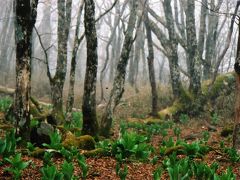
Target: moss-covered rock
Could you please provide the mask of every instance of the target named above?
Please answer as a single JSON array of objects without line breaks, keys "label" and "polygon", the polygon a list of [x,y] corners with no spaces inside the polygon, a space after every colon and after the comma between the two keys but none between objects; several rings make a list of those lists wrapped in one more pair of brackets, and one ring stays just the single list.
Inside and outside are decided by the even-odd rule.
[{"label": "moss-covered rock", "polygon": [[72,133],[69,131],[65,134],[65,138],[62,143],[63,147],[67,148],[65,149],[69,149],[73,146],[76,147],[80,149],[87,150],[91,150],[95,149],[95,145],[96,143],[93,137],[89,135],[85,135],[83,136],[77,137]]}]

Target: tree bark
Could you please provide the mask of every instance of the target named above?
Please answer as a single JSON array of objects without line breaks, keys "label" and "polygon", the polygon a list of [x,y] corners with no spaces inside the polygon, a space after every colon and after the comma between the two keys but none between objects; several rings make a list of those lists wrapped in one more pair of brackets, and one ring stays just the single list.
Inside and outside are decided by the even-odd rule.
[{"label": "tree bark", "polygon": [[85,79],[84,86],[83,103],[82,107],[83,117],[83,123],[82,134],[88,134],[93,136],[97,136],[98,134],[98,125],[96,113],[96,90],[97,68],[98,64],[97,45],[97,34],[95,24],[95,5],[93,0],[87,0],[89,1],[85,1],[85,11],[84,18],[85,32],[87,44],[87,61]]},{"label": "tree bark", "polygon": [[[240,25],[238,22],[238,29],[239,31],[238,38],[237,55],[236,60],[234,66],[235,71],[236,75],[236,95],[235,112],[235,120],[233,134],[233,147],[239,150],[240,150]],[[239,4],[240,2],[240,1],[238,2]]]},{"label": "tree bark", "polygon": [[38,0],[33,1],[27,0],[17,0],[16,3],[16,21],[15,28],[16,50],[16,86],[14,106],[14,110],[17,128],[19,128],[19,134],[24,140],[29,141],[30,139],[30,106],[31,86],[30,82],[31,80],[31,42],[32,32],[34,25],[36,21],[37,11]]},{"label": "tree bark", "polygon": [[[154,116],[157,116],[158,114],[158,98],[156,82],[155,74],[154,63],[154,54],[153,43],[151,31],[150,27],[147,25],[150,23],[145,23],[147,37],[148,45],[148,53],[149,51],[148,58],[148,64],[149,76],[151,88],[152,96],[152,110],[151,114]],[[145,21],[148,21],[148,15],[149,14],[145,13]]]},{"label": "tree bark", "polygon": [[71,14],[72,0],[58,0],[58,34],[58,47],[57,64],[55,76],[53,78],[49,76],[51,88],[51,93],[53,108],[52,113],[58,124],[59,124],[63,123],[65,116],[64,118],[63,109],[63,89],[65,81],[67,69],[67,45],[68,39],[71,20]]},{"label": "tree bark", "polygon": [[75,82],[76,66],[76,62],[78,50],[80,45],[82,41],[82,39],[79,39],[78,35],[80,30],[80,22],[83,8],[84,2],[83,0],[80,5],[78,14],[77,19],[77,26],[75,32],[73,48],[71,60],[70,77],[69,88],[68,93],[68,97],[66,107],[66,122],[69,123],[70,123],[72,116],[72,111],[74,103],[74,92]]},{"label": "tree bark", "polygon": [[189,90],[196,96],[200,94],[201,88],[201,83],[200,79],[202,77],[200,76],[201,72],[200,69],[201,71],[200,59],[197,44],[196,34],[195,19],[195,6],[194,4],[195,2],[191,0],[187,0],[186,17],[186,23],[187,43],[187,59],[189,66],[190,81]]},{"label": "tree bark", "polygon": [[130,16],[128,22],[128,26],[126,31],[125,36],[123,47],[121,52],[121,56],[117,66],[116,73],[114,78],[113,87],[111,91],[110,98],[108,102],[101,120],[101,123],[100,134],[106,137],[110,136],[109,135],[113,119],[113,114],[116,107],[119,103],[124,91],[125,78],[126,74],[126,69],[132,45],[134,40],[133,39],[133,34],[136,22],[136,19],[137,1],[134,0],[130,1],[132,3]]}]

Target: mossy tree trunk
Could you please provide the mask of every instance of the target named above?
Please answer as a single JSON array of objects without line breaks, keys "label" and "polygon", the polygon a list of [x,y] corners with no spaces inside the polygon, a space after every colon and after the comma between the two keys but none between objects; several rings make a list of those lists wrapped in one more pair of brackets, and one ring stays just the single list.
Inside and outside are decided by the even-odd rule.
[{"label": "mossy tree trunk", "polygon": [[30,105],[31,87],[30,82],[31,84],[31,56],[32,52],[31,47],[31,41],[33,28],[36,21],[37,11],[38,0],[33,1],[27,0],[17,0],[16,3],[16,21],[15,28],[16,50],[16,84],[15,97],[14,108],[17,127],[19,128],[19,134],[24,140],[29,141],[30,139]]},{"label": "mossy tree trunk", "polygon": [[100,126],[100,134],[106,137],[110,136],[109,135],[113,119],[113,113],[121,98],[123,94],[124,90],[125,79],[126,73],[126,69],[132,45],[134,40],[133,37],[133,33],[134,31],[137,18],[136,17],[137,6],[138,2],[134,0],[131,0],[131,11],[128,22],[128,26],[125,35],[124,43],[122,48],[121,55],[120,59],[117,66],[116,73],[114,78],[113,87],[111,91],[110,98],[108,102],[102,117]]},{"label": "mossy tree trunk", "polygon": [[85,32],[87,44],[87,61],[85,78],[84,87],[83,102],[82,106],[83,118],[83,123],[82,134],[86,134],[94,136],[98,136],[98,125],[96,113],[96,90],[97,68],[98,64],[97,45],[97,34],[95,24],[95,4],[93,0],[87,0],[89,1],[85,1],[85,11],[84,18]]}]

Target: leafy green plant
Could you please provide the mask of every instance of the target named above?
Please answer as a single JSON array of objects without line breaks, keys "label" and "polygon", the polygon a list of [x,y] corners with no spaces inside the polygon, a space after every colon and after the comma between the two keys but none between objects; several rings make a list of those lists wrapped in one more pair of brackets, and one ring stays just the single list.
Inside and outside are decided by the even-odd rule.
[{"label": "leafy green plant", "polygon": [[191,158],[199,157],[203,157],[209,150],[209,147],[205,145],[200,143],[199,141],[194,141],[196,142],[193,142],[189,144],[184,142],[185,143],[182,143],[180,144],[184,146],[184,149],[182,150],[184,153],[185,154]]},{"label": "leafy green plant", "polygon": [[44,143],[43,146],[44,146],[51,149],[60,150],[62,148],[61,139],[62,139],[60,134],[56,131],[55,131],[51,134],[50,135],[50,144],[48,144]]},{"label": "leafy green plant", "polygon": [[88,166],[86,162],[85,157],[80,154],[78,154],[77,159],[78,163],[81,168],[82,172],[82,179],[85,180],[87,176],[88,170]]},{"label": "leafy green plant", "polygon": [[234,163],[237,162],[239,162],[240,161],[240,157],[236,149],[234,148],[229,148],[225,147],[224,152],[228,154],[230,161]]},{"label": "leafy green plant", "polygon": [[30,143],[32,142],[27,142],[27,147],[28,151],[32,152],[36,149],[34,145],[35,144]]},{"label": "leafy green plant", "polygon": [[125,180],[127,176],[128,172],[128,168],[126,164],[124,164],[123,169],[121,166],[123,165],[121,163],[117,162],[116,167],[116,173],[120,178],[121,180]]},{"label": "leafy green plant", "polygon": [[64,176],[61,172],[58,171],[55,165],[49,166],[47,165],[40,169],[41,175],[42,173],[42,180],[62,180]]},{"label": "leafy green plant", "polygon": [[4,158],[4,160],[11,164],[11,167],[5,168],[4,171],[7,171],[13,174],[14,179],[18,180],[21,176],[22,170],[26,168],[29,164],[31,161],[26,162],[22,161],[21,157],[21,153],[19,153],[14,156],[10,158]]},{"label": "leafy green plant", "polygon": [[151,161],[151,162],[153,165],[157,164],[158,160],[158,156],[154,156]]},{"label": "leafy green plant", "polygon": [[211,122],[213,125],[217,125],[220,119],[220,118],[217,113],[213,113],[213,115],[211,117]]},{"label": "leafy green plant", "polygon": [[192,173],[190,167],[190,162],[188,158],[180,159],[177,158],[176,153],[174,153],[171,155],[166,159],[165,159],[163,163],[164,165],[167,169],[168,173],[170,177],[170,180],[188,179],[192,176]]},{"label": "leafy green plant", "polygon": [[189,116],[186,114],[180,114],[179,120],[182,124],[186,124],[189,120]]},{"label": "leafy green plant", "polygon": [[162,169],[159,167],[158,167],[154,170],[153,175],[153,179],[156,180],[160,180],[161,178],[162,173]]},{"label": "leafy green plant", "polygon": [[74,167],[72,162],[68,163],[68,162],[64,160],[64,162],[61,166],[61,171],[63,175],[64,180],[72,180],[77,178],[74,176]]},{"label": "leafy green plant", "polygon": [[43,160],[43,164],[46,165],[52,165],[52,160],[51,162],[53,155],[51,152],[46,151],[45,153],[44,151]]},{"label": "leafy green plant", "polygon": [[15,154],[16,146],[17,142],[21,139],[20,137],[18,138],[15,137],[15,131],[14,129],[9,132],[8,131],[4,139],[0,139],[0,155],[2,155],[4,157],[9,157],[11,155]]},{"label": "leafy green plant", "polygon": [[102,140],[104,141],[99,141],[96,146],[98,148],[100,148],[104,150],[104,154],[106,155],[110,155],[111,153],[111,147],[112,143],[108,140]]},{"label": "leafy green plant", "polygon": [[232,168],[229,168],[225,171],[227,172],[223,172],[219,177],[219,180],[236,180],[236,175],[232,172]]},{"label": "leafy green plant", "polygon": [[8,98],[10,97],[4,97],[6,98],[1,98],[0,101],[0,111],[3,112],[7,112],[10,107],[12,103],[12,99]]},{"label": "leafy green plant", "polygon": [[173,131],[174,131],[174,135],[178,138],[176,139],[179,139],[181,134],[181,129],[180,128],[176,126]]},{"label": "leafy green plant", "polygon": [[124,133],[121,138],[114,142],[112,145],[111,153],[116,157],[121,157],[121,159],[129,158],[130,156],[135,155],[135,158],[143,160],[146,160],[150,154],[151,153],[151,149],[150,146],[143,142],[147,140],[147,137],[139,135],[135,133]]},{"label": "leafy green plant", "polygon": [[203,131],[202,136],[203,136],[203,140],[206,144],[207,143],[210,137],[210,135],[209,131]]},{"label": "leafy green plant", "polygon": [[67,162],[72,162],[73,158],[74,158],[74,154],[70,151],[68,150],[63,147],[62,148],[60,151],[60,152],[64,158],[65,158]]}]

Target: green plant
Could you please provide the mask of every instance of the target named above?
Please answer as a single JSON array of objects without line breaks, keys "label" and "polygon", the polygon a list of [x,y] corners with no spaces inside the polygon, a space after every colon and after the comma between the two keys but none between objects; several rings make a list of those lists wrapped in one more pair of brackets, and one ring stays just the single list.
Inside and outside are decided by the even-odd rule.
[{"label": "green plant", "polygon": [[178,138],[176,139],[179,139],[181,134],[181,129],[179,127],[175,127],[173,131],[174,131],[174,135]]},{"label": "green plant", "polygon": [[9,133],[8,131],[4,139],[0,139],[0,155],[2,155],[4,157],[9,157],[11,155],[15,154],[16,146],[17,142],[20,141],[21,138],[19,137],[20,138],[15,138],[15,129],[12,129]]},{"label": "green plant", "polygon": [[63,175],[64,180],[72,180],[77,178],[73,175],[74,173],[74,167],[72,162],[68,163],[68,162],[64,160],[64,162],[61,166],[61,171]]},{"label": "green plant", "polygon": [[211,117],[211,122],[213,125],[217,125],[220,119],[220,118],[217,113],[213,113],[213,115]]},{"label": "green plant", "polygon": [[62,148],[60,151],[60,152],[64,158],[65,158],[67,162],[72,162],[73,158],[74,158],[74,154],[70,151],[68,150],[63,147]]},{"label": "green plant", "polygon": [[49,166],[48,165],[43,167],[40,170],[40,171],[42,175],[42,180],[62,180],[64,176],[61,172],[58,171],[55,165]]},{"label": "green plant", "polygon": [[207,143],[210,137],[210,135],[209,131],[203,131],[202,136],[203,136],[203,140],[206,144]]},{"label": "green plant", "polygon": [[219,180],[236,180],[236,175],[232,172],[232,168],[229,168],[225,171],[227,172],[223,172],[219,177]]},{"label": "green plant", "polygon": [[98,142],[96,146],[98,147],[96,148],[100,148],[104,150],[104,154],[106,155],[110,155],[111,153],[111,145],[112,145],[110,141],[108,140],[104,140],[99,142]]},{"label": "green plant", "polygon": [[3,171],[7,171],[13,174],[15,180],[19,179],[21,177],[21,173],[23,169],[24,169],[28,166],[31,161],[26,162],[22,161],[21,156],[21,154],[19,153],[14,156],[10,158],[4,158],[4,160],[11,164],[11,167],[3,169],[5,170]]},{"label": "green plant", "polygon": [[116,167],[116,173],[120,178],[121,180],[125,180],[127,176],[128,172],[128,168],[126,164],[125,163],[123,169],[121,166],[123,165],[121,163],[117,162]]},{"label": "green plant", "polygon": [[10,97],[4,97],[6,98],[1,98],[0,101],[0,111],[3,112],[7,112],[10,107],[12,103],[12,99],[8,98]]},{"label": "green plant", "polygon": [[112,155],[113,155],[118,158],[124,159],[128,158],[133,155],[138,159],[145,160],[147,159],[151,152],[151,147],[143,142],[147,140],[147,137],[139,135],[135,133],[124,133],[121,138],[116,141],[112,144],[112,148],[111,151]]},{"label": "green plant", "polygon": [[46,151],[45,153],[44,151],[43,160],[43,164],[46,165],[52,165],[52,160],[51,162],[53,155],[51,152]]},{"label": "green plant", "polygon": [[56,131],[54,131],[54,132],[50,134],[50,144],[48,144],[44,143],[43,146],[45,146],[45,147],[57,150],[60,150],[62,148],[61,139],[62,139],[60,134]]},{"label": "green plant", "polygon": [[224,150],[224,152],[228,154],[230,161],[234,163],[237,162],[239,162],[240,158],[240,157],[236,149],[234,148],[229,148],[225,147]]},{"label": "green plant", "polygon": [[199,157],[203,157],[209,150],[209,147],[200,143],[199,141],[194,141],[196,142],[193,142],[189,144],[184,142],[180,144],[184,146],[184,149],[182,150],[184,154],[185,154],[191,158]]},{"label": "green plant", "polygon": [[182,124],[186,124],[189,120],[189,116],[186,114],[180,114],[179,120]]},{"label": "green plant", "polygon": [[35,144],[30,143],[32,142],[27,142],[27,147],[28,151],[32,152],[33,151],[36,149],[34,145]]},{"label": "green plant", "polygon": [[159,167],[158,167],[154,170],[153,175],[153,179],[156,180],[160,180],[161,178],[162,173],[162,169]]},{"label": "green plant", "polygon": [[166,159],[165,159],[163,163],[164,165],[167,169],[168,173],[170,177],[170,180],[176,180],[183,179],[181,180],[189,179],[192,175],[192,173],[190,167],[190,160],[188,158],[180,159],[177,158],[176,153],[174,153],[171,155]]},{"label": "green plant", "polygon": [[82,172],[82,178],[85,180],[87,176],[88,170],[88,166],[86,162],[85,157],[80,154],[78,154],[77,159],[78,163],[81,168]]},{"label": "green plant", "polygon": [[153,165],[157,164],[158,160],[158,156],[154,156],[151,161],[151,162]]}]

